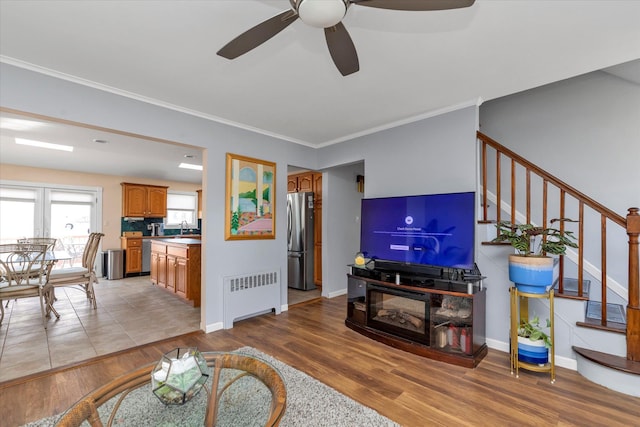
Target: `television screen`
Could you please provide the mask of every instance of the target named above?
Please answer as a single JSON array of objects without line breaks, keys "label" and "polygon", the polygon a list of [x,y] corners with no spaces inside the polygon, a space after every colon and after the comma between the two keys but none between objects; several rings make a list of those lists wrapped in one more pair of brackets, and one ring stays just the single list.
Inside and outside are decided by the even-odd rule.
[{"label": "television screen", "polygon": [[382,198],[363,199],[361,213],[361,242],[360,249],[368,258],[406,263],[468,269],[474,268],[475,193],[471,192]]}]

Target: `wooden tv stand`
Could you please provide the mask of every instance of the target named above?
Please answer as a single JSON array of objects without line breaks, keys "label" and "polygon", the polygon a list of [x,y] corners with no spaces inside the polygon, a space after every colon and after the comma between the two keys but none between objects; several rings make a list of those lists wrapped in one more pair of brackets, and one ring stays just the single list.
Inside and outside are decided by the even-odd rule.
[{"label": "wooden tv stand", "polygon": [[485,326],[486,290],[482,286],[481,278],[452,280],[404,271],[397,274],[386,270],[359,268],[354,266],[348,276],[348,296],[346,326],[353,330],[373,339],[396,348],[429,358],[473,369],[486,355]]}]

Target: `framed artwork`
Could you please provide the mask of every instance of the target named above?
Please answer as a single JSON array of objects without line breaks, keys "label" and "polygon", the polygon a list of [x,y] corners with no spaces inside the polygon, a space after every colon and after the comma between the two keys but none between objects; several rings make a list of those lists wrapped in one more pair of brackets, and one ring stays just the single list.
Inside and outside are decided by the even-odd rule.
[{"label": "framed artwork", "polygon": [[225,240],[271,239],[275,239],[275,197],[276,167],[275,163],[234,154],[226,153]]}]

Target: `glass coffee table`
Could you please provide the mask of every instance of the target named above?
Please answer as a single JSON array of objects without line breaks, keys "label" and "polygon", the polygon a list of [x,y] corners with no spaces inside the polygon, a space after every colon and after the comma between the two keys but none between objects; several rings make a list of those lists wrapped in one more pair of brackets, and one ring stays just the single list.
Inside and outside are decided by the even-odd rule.
[{"label": "glass coffee table", "polygon": [[166,426],[277,426],[283,416],[286,405],[286,391],[283,379],[277,370],[266,361],[247,354],[231,352],[203,352],[202,354],[211,370],[210,375],[202,390],[190,400],[182,405],[164,405],[151,389],[151,373],[156,363],[142,367],[115,379],[85,396],[62,415],[55,425],[63,427],[80,426],[139,426],[143,425]]}]

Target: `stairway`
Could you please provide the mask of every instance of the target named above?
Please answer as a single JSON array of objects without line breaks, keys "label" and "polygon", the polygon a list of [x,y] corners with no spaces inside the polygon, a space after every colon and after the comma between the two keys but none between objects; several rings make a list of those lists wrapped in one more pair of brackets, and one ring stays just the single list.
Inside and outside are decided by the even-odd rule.
[{"label": "stairway", "polygon": [[[482,133],[477,134],[480,145],[480,173],[482,196],[482,211],[479,223],[492,227],[495,223],[506,220],[516,223],[532,223],[546,227],[551,218],[570,218],[578,220],[577,230],[572,230],[578,238],[578,249],[558,257],[558,279],[555,285],[556,301],[563,300],[555,308],[556,324],[565,324],[567,349],[575,359],[575,367],[582,375],[595,382],[623,393],[640,396],[640,289],[638,266],[638,236],[640,232],[640,216],[637,208],[630,208],[626,218],[608,209]],[[612,269],[607,258],[607,251],[614,254],[625,253],[629,255],[628,271],[621,271],[617,262]],[[628,236],[628,243],[623,238],[622,232]],[[587,259],[586,254],[599,260]],[[491,242],[483,242],[483,246],[489,246]],[[486,240],[492,240],[489,232]]]}]

